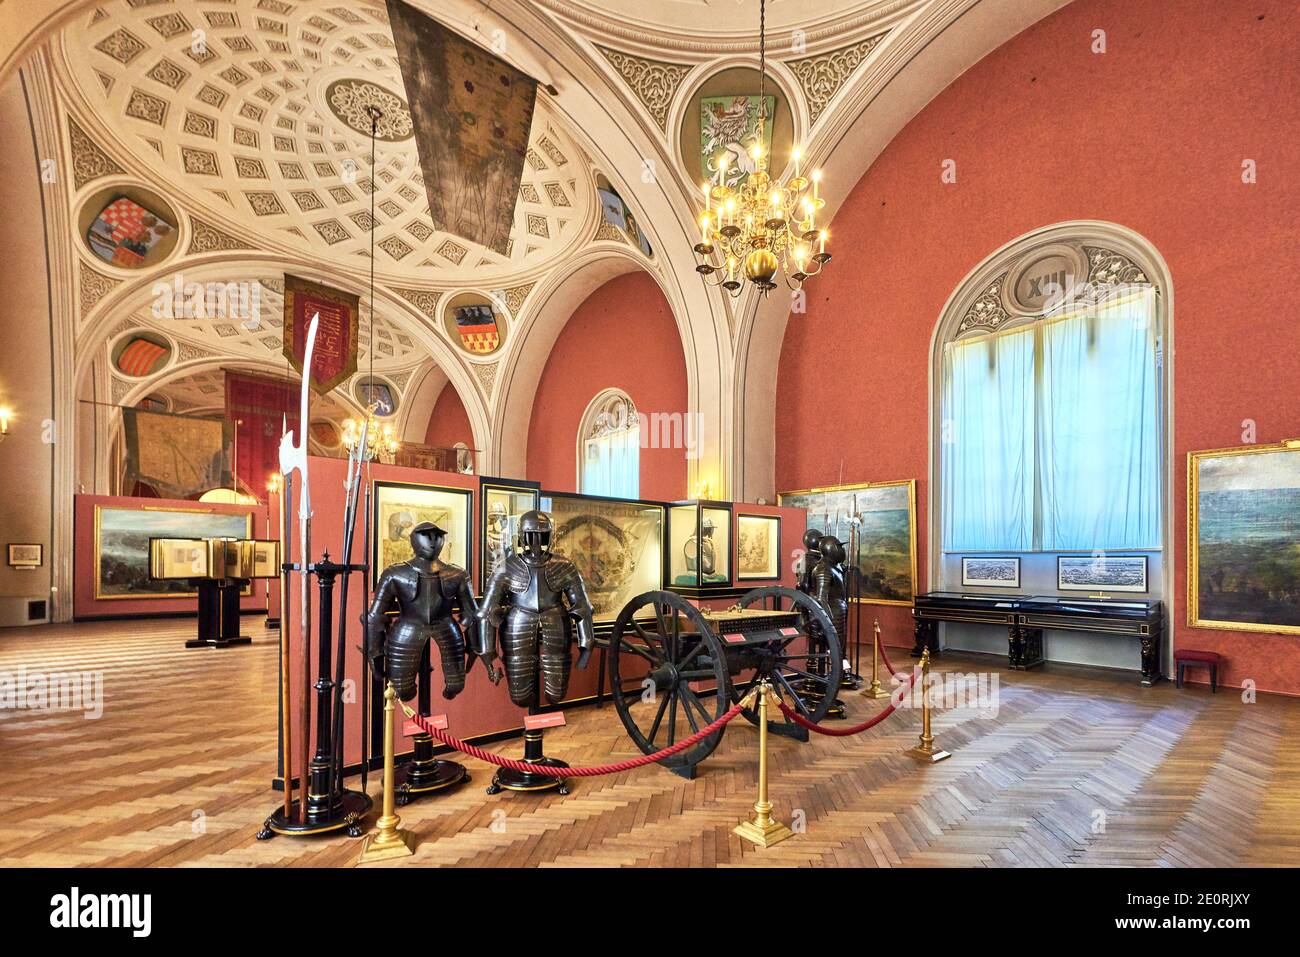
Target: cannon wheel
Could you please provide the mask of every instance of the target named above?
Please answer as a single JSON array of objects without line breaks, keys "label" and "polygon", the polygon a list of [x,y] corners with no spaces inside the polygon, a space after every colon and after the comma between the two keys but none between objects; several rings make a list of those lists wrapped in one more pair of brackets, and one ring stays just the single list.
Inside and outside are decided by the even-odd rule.
[{"label": "cannon wheel", "polygon": [[[826,610],[813,597],[794,589],[778,586],[768,586],[752,590],[740,598],[738,606],[745,609],[756,605],[775,610],[796,610],[805,622],[803,632],[813,623],[829,638],[826,652],[815,653],[807,645],[800,651],[789,650],[800,638],[784,639],[776,657],[764,662],[756,671],[755,679],[768,678],[779,697],[807,720],[820,724],[834,703],[842,675],[842,653],[841,640]],[[769,731],[804,740],[808,733],[782,714],[779,720],[769,718]],[[745,717],[756,727],[759,719],[755,707],[744,710]],[[731,693],[733,703],[742,699],[743,690],[733,685]],[[821,669],[810,666],[822,663],[826,665],[824,676],[817,674]]]},{"label": "cannon wheel", "polygon": [[[719,639],[699,610],[671,592],[651,591],[633,598],[622,610],[615,623],[610,640],[608,665],[613,703],[631,739],[644,754],[651,754],[691,735],[723,715],[729,708],[730,683],[725,656]],[[692,747],[660,760],[660,764],[687,778],[694,777],[694,767],[717,747],[724,729],[720,729]],[[715,681],[717,690],[710,706],[708,697],[692,688],[690,682]],[[683,621],[689,621],[701,640],[689,633],[683,641]],[[654,680],[653,699],[643,700],[649,690],[647,678]],[[648,665],[649,675],[641,669]]]}]

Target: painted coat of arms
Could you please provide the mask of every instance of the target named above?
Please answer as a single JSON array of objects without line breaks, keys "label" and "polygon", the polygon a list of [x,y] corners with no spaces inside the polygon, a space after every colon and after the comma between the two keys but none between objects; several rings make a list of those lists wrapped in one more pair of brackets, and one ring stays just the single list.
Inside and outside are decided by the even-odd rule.
[{"label": "painted coat of arms", "polygon": [[[759,136],[760,102],[756,95],[705,96],[700,99],[701,117],[701,157],[703,178],[715,185],[724,185],[733,189],[739,188],[757,166],[749,153]],[[763,96],[765,118],[762,129],[763,143],[772,143],[773,115],[775,111],[775,97]]]}]

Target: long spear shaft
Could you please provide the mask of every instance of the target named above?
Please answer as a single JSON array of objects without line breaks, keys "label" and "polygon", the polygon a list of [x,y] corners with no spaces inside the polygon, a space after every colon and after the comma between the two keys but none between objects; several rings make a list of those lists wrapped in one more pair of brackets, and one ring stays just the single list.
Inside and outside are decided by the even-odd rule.
[{"label": "long spear shaft", "polygon": [[331,770],[331,794],[338,793],[342,786],[344,761],[343,732],[343,684],[345,676],[348,593],[349,589],[351,556],[355,532],[355,517],[360,479],[361,460],[364,455],[368,424],[367,420],[355,450],[348,460],[343,539],[343,570],[339,594],[340,607],[335,666],[335,679],[332,721],[333,766]]},{"label": "long spear shaft", "polygon": [[292,707],[290,674],[291,666],[291,642],[288,613],[286,602],[291,574],[285,566],[290,556],[288,550],[291,543],[292,528],[290,510],[292,499],[292,478],[286,475],[283,480],[281,501],[281,541],[282,545],[279,608],[281,640],[281,707],[282,767],[285,798],[284,811],[286,821],[291,820],[293,797]]},{"label": "long spear shaft", "polygon": [[[361,781],[361,790],[365,794],[368,783],[368,771],[370,738],[370,686],[373,679],[370,669],[369,656],[365,647],[366,635],[362,633],[362,650],[363,671],[361,687],[361,706],[359,716],[362,754]],[[371,492],[369,478],[370,470],[368,461],[366,468],[367,478],[364,496],[363,537],[363,563],[365,567],[362,579],[362,607],[368,609],[370,601],[369,596],[369,581],[372,543],[371,538]]]}]

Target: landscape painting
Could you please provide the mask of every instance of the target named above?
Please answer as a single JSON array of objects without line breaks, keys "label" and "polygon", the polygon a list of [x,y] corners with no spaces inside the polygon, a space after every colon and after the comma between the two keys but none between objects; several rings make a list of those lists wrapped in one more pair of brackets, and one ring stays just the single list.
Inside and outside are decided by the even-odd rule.
[{"label": "landscape painting", "polygon": [[1084,556],[1058,556],[1058,590],[1066,591],[1133,592],[1144,593],[1148,591],[1148,561],[1146,556],[1114,556],[1099,554]]},{"label": "landscape painting", "polygon": [[915,592],[916,572],[915,511],[915,479],[902,481],[839,486],[778,494],[778,504],[785,507],[803,507],[808,513],[807,526],[851,544],[856,534],[858,545],[854,558],[861,577],[861,600],[866,603],[900,605],[910,605]]},{"label": "landscape painting", "polygon": [[1300,445],[1278,445],[1189,453],[1189,625],[1199,627],[1300,634]]},{"label": "landscape painting", "polygon": [[200,510],[95,506],[95,599],[164,599],[191,596],[197,594],[186,580],[151,580],[150,575],[150,538],[190,539],[197,538],[225,538],[248,539],[252,534],[252,514]]},{"label": "landscape painting", "polygon": [[979,556],[962,558],[962,586],[969,586],[1018,588],[1020,584],[1020,559],[1016,557],[994,557]]}]

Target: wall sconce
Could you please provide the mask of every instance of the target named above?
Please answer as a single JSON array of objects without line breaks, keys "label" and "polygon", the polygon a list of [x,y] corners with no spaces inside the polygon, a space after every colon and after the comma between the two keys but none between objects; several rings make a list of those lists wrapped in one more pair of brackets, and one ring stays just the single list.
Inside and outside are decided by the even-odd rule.
[{"label": "wall sconce", "polygon": [[13,415],[12,410],[7,406],[0,406],[0,442],[9,434],[10,426],[10,421]]}]

